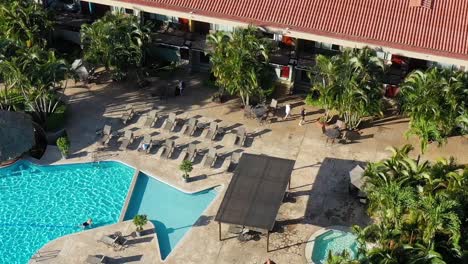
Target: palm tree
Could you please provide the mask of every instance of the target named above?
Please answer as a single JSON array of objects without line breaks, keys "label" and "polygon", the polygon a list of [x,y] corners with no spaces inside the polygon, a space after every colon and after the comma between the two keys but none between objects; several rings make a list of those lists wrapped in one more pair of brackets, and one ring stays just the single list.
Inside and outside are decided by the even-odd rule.
[{"label": "palm tree", "polygon": [[7,39],[18,40],[28,47],[30,47],[36,44],[38,45],[45,46],[46,41],[52,28],[52,21],[48,12],[41,6],[34,1],[22,0],[17,1],[12,1],[7,4],[2,4],[0,7],[0,34],[4,35]]},{"label": "palm tree", "polygon": [[256,28],[252,27],[246,28],[239,28],[230,33],[220,32],[213,34],[208,37],[208,42],[212,48],[210,52],[211,56],[212,72],[216,79],[217,85],[231,94],[235,94],[240,96],[244,105],[249,105],[251,97],[257,95],[262,96],[261,83],[261,78],[265,68],[268,67],[269,51],[270,53],[269,43],[264,39],[258,36],[258,32]]},{"label": "palm tree", "polygon": [[312,90],[320,93],[319,102],[325,109],[327,116],[330,110],[336,110],[350,129],[354,129],[358,127],[364,117],[381,114],[383,91],[382,78],[384,66],[382,60],[377,57],[375,51],[369,48],[365,48],[360,50],[354,49],[347,49],[341,54],[329,58],[319,55],[316,59],[316,65],[312,70],[315,76],[311,76],[313,81],[313,85]]},{"label": "palm tree", "polygon": [[420,138],[421,151],[425,152],[428,143],[435,141],[441,145],[446,141],[446,137],[450,136],[454,131],[457,126],[463,128],[463,115],[467,113],[467,107],[466,100],[468,93],[467,74],[443,69],[433,68],[426,71],[416,71],[410,74],[406,79],[402,87],[402,92],[401,101],[403,112],[407,114],[410,118],[410,127],[406,136],[415,135]]},{"label": "palm tree", "polygon": [[89,62],[98,66],[103,66],[108,70],[113,70],[114,79],[122,79],[132,67],[140,67],[143,60],[146,45],[150,42],[150,38],[149,34],[150,30],[148,26],[140,24],[136,17],[122,14],[115,14],[107,13],[104,17],[89,25],[83,25],[81,31],[81,38],[84,48],[84,59]]}]

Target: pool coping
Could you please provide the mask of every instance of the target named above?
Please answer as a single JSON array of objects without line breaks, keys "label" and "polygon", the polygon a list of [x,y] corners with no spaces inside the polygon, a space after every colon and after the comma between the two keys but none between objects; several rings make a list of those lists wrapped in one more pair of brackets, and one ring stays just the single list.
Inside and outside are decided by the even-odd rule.
[{"label": "pool coping", "polygon": [[[155,226],[151,223],[154,227],[155,233],[155,238],[159,259],[160,261],[164,263],[168,260],[172,253],[176,251],[187,238],[191,231],[195,223],[197,223],[202,215],[212,207],[215,202],[219,199],[220,195],[219,195],[224,188],[224,184],[218,184],[201,189],[197,190],[191,192],[178,187],[143,170],[139,170],[139,169],[127,163],[120,160],[110,159],[105,160],[101,161],[77,162],[67,162],[52,164],[41,164],[33,160],[29,159],[20,159],[19,161],[23,160],[31,163],[38,166],[55,166],[77,164],[99,163],[102,162],[116,162],[122,164],[131,168],[137,171],[139,176],[141,172],[154,179],[172,187],[184,193],[189,194],[195,194],[210,189],[214,189],[216,193],[215,197],[208,205],[192,225],[185,235],[181,238],[177,244],[166,257],[165,259],[162,259],[160,247]],[[92,229],[83,231],[70,234],[55,238],[55,239],[50,241],[45,244],[31,256],[30,261],[35,254],[52,242],[59,239],[81,233],[82,232],[88,232],[94,230]],[[117,224],[121,222],[119,216],[119,221],[113,224]],[[121,214],[124,209],[122,207]],[[138,178],[137,176],[132,178]],[[130,186],[129,189],[130,192]]]},{"label": "pool coping", "polygon": [[315,242],[315,239],[319,236],[329,231],[336,230],[344,232],[348,232],[351,230],[350,227],[346,226],[334,225],[336,226],[330,226],[322,228],[313,233],[307,241],[307,243],[305,247],[305,255],[304,253],[305,259],[307,264],[319,264],[321,263],[317,263],[312,260],[312,255]]},{"label": "pool coping", "polygon": [[139,169],[135,169],[135,171],[133,175],[131,183],[127,192],[126,198],[124,202],[123,208],[122,208],[118,222],[122,222],[124,219],[130,203],[131,198],[133,194],[135,186],[140,174],[140,170]]}]

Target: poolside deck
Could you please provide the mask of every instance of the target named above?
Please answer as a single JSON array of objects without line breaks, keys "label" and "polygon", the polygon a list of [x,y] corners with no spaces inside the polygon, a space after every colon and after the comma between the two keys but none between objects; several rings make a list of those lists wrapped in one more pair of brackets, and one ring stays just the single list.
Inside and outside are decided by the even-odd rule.
[{"label": "poolside deck", "polygon": [[[36,253],[30,261],[30,264],[42,263],[46,264],[81,263],[86,263],[87,255],[104,255],[110,258],[112,263],[127,263],[131,262],[144,263],[154,263],[154,259],[159,259],[159,251],[157,245],[157,237],[155,233],[153,224],[150,222],[145,226],[141,237],[135,237],[135,227],[131,221],[126,221],[115,224],[85,231],[56,239],[49,243]],[[128,247],[121,251],[117,251],[101,242],[97,242],[102,236],[114,234],[116,232],[121,232],[128,240]]]},{"label": "poolside deck", "polygon": [[[223,158],[233,151],[243,151],[256,154],[263,154],[296,160],[291,183],[291,200],[281,206],[277,220],[278,230],[270,235],[270,252],[266,252],[266,236],[260,240],[242,243],[226,232],[227,227],[223,225],[223,241],[218,241],[218,224],[212,220],[218,209],[226,188],[222,189],[221,193],[204,213],[194,227],[185,236],[164,263],[200,263],[207,264],[236,263],[263,264],[268,257],[278,263],[307,263],[304,254],[306,243],[312,233],[326,226],[341,225],[366,224],[369,220],[365,212],[366,208],[348,193],[348,172],[358,163],[379,160],[389,155],[386,147],[411,143],[417,148],[418,144],[414,137],[408,140],[403,136],[408,124],[406,119],[393,118],[377,122],[361,130],[362,134],[353,144],[327,144],[315,121],[322,113],[313,107],[306,107],[308,113],[305,126],[298,126],[299,113],[303,104],[301,98],[291,96],[280,100],[280,106],[288,102],[292,107],[292,118],[282,121],[283,109],[279,110],[275,121],[261,126],[254,120],[244,118],[238,100],[220,104],[211,102],[210,97],[214,91],[203,86],[202,75],[181,73],[173,75],[185,79],[187,87],[184,96],[163,101],[151,98],[151,90],[137,89],[133,83],[108,83],[93,85],[89,88],[71,87],[67,89],[71,110],[71,116],[66,130],[71,139],[72,156],[65,161],[44,156],[45,163],[51,164],[108,160],[119,160],[161,179],[182,190],[193,192],[219,185],[227,186],[232,174],[226,173],[219,162],[211,169],[203,168],[198,157],[192,173],[193,181],[185,184],[178,169],[180,152],[189,143],[197,142],[199,148],[205,151],[209,146],[216,147]],[[145,116],[154,104],[163,112],[179,112],[178,118],[195,117],[208,121],[219,120],[221,127],[234,129],[240,125],[245,126],[250,136],[245,147],[240,148],[229,145],[229,136],[221,137],[215,141],[209,141],[198,135],[190,138],[174,133],[163,133],[160,128],[161,122],[151,129],[143,127]],[[157,159],[153,153],[146,155],[135,151],[144,134],[150,134],[157,139],[173,138],[179,146],[173,158],[167,161]],[[96,130],[107,124],[112,124],[114,129],[121,131],[129,129],[139,138],[125,151],[119,149],[120,144],[117,138],[111,140],[110,147],[102,149],[96,144]],[[468,139],[454,136],[441,149],[432,144],[422,159],[434,159],[438,157],[453,155],[462,163],[468,163],[466,152]],[[157,255],[159,250],[144,250],[133,254],[143,255],[142,259],[130,263],[162,263]],[[119,118],[126,105],[133,103],[139,114],[126,125],[121,124]],[[80,259],[73,259],[72,251],[63,250],[63,263],[83,263]],[[67,237],[68,243],[81,243],[82,235]],[[154,85],[173,85],[162,79]],[[45,249],[54,249],[48,244]],[[93,251],[85,254],[100,253]]]}]

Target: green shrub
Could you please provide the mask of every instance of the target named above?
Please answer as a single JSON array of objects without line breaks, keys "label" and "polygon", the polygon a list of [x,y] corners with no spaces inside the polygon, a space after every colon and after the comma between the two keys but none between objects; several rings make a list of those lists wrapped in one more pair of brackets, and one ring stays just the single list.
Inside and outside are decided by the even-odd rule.
[{"label": "green shrub", "polygon": [[193,170],[193,166],[191,161],[187,160],[185,160],[180,164],[179,168],[183,173],[183,177],[184,179],[188,179],[189,177],[189,173]]},{"label": "green shrub", "polygon": [[305,99],[305,101],[306,105],[318,107],[321,107],[321,104],[318,97],[317,97],[312,94],[308,94]]},{"label": "green shrub", "polygon": [[56,142],[57,146],[62,154],[63,156],[67,156],[69,154],[70,148],[70,142],[67,136],[63,136],[63,137],[58,138]]}]

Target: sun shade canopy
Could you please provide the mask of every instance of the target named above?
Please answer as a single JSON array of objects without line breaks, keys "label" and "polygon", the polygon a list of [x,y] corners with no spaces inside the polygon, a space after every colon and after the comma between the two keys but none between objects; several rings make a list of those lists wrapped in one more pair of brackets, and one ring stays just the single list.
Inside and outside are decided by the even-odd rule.
[{"label": "sun shade canopy", "polygon": [[278,211],[283,200],[291,175],[295,162],[294,160],[283,159],[264,155],[257,155],[244,153],[241,158],[218,211],[215,220],[219,222],[244,226],[262,229],[270,231],[273,229]]}]

